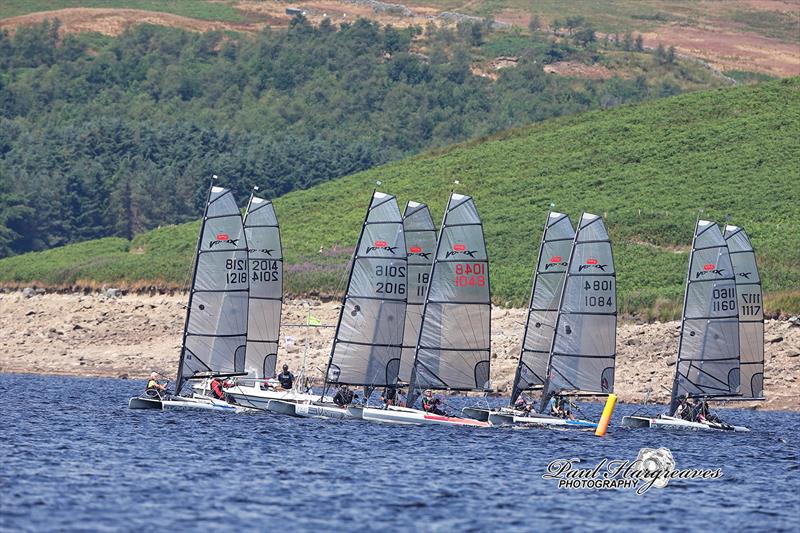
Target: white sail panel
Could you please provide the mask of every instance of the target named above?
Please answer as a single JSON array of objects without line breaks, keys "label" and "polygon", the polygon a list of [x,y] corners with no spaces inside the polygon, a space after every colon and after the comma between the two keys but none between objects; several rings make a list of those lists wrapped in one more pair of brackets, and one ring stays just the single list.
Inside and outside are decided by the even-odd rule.
[{"label": "white sail panel", "polygon": [[427,205],[422,203],[414,202],[407,202],[403,218],[403,224],[407,249],[408,265],[408,291],[400,369],[398,379],[405,382],[410,381],[416,345],[422,318],[422,311],[435,252],[437,238],[434,223]]},{"label": "white sail panel", "polygon": [[561,213],[549,212],[541,240],[537,264],[534,275],[527,319],[523,339],[523,344],[512,390],[511,401],[512,406],[522,391],[542,386],[544,384],[560,299],[575,232],[568,216]]},{"label": "white sail panel", "polygon": [[327,372],[327,382],[333,384],[363,385],[370,387],[392,385],[396,383],[400,363],[407,293],[407,257],[402,218],[395,197],[381,192],[374,192],[353,258],[349,280],[340,314]]},{"label": "white sail panel", "polygon": [[175,392],[180,392],[186,380],[198,373],[227,373],[242,372],[244,367],[248,306],[248,274],[247,243],[238,207],[230,190],[220,187],[212,187],[208,197],[201,228],[195,263]]},{"label": "white sail panel", "polygon": [[550,356],[544,399],[551,393],[562,390],[607,393],[613,392],[616,348],[616,276],[610,240],[601,216],[585,213],[581,218],[569,259]]},{"label": "white sail panel", "polygon": [[490,361],[490,321],[491,313],[488,257],[480,218],[471,197],[453,193],[450,198],[438,240],[415,356],[409,393],[409,403],[413,404],[417,391],[426,388],[461,390],[477,390],[489,387]]},{"label": "white sail panel", "polygon": [[679,397],[685,394],[692,396],[725,396],[739,394],[739,321],[735,278],[727,245],[718,226],[710,221],[698,220],[689,261],[681,333],[676,372],[671,404],[671,413],[675,409]]},{"label": "white sail panel", "polygon": [[252,195],[245,213],[244,224],[248,247],[250,287],[246,353],[244,370],[252,378],[275,377],[277,357],[283,293],[283,259],[279,225],[272,202]]},{"label": "white sail panel", "polygon": [[740,391],[743,398],[763,398],[764,346],[764,322],[761,281],[757,266],[755,253],[747,233],[740,227],[728,225],[725,229],[725,237],[729,250],[736,281],[736,289],[738,301],[740,354]]}]

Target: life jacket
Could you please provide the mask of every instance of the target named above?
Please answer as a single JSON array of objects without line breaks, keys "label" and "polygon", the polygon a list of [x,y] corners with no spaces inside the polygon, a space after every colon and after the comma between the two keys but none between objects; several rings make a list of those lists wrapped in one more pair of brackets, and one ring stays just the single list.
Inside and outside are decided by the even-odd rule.
[{"label": "life jacket", "polygon": [[151,379],[147,382],[146,389],[147,390],[152,390],[156,389],[157,381],[153,379]]},{"label": "life jacket", "polygon": [[211,382],[211,387],[212,391],[217,398],[221,400],[224,399],[224,393],[222,389],[221,383],[219,379],[213,379]]}]

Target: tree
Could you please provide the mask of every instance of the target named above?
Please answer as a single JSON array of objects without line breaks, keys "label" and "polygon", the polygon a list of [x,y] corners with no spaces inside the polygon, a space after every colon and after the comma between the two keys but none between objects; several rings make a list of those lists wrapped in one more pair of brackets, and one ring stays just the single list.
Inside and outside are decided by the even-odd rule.
[{"label": "tree", "polygon": [[658,62],[662,65],[666,63],[666,50],[663,44],[659,43],[656,50],[655,54]]},{"label": "tree", "polygon": [[632,33],[629,31],[624,34],[623,47],[624,51],[632,51],[633,49],[634,44]]},{"label": "tree", "polygon": [[534,15],[529,22],[528,28],[532,35],[538,32],[541,28],[541,21],[539,15]]},{"label": "tree", "polygon": [[675,62],[676,56],[676,51],[675,46],[670,46],[667,51],[666,56],[666,63],[668,64],[672,64]]},{"label": "tree", "polygon": [[581,16],[574,16],[566,18],[566,26],[571,34],[577,29],[584,26],[585,22],[585,18]]},{"label": "tree", "polygon": [[644,50],[643,38],[641,34],[637,34],[637,36],[635,40],[635,50],[639,52],[643,52]]}]

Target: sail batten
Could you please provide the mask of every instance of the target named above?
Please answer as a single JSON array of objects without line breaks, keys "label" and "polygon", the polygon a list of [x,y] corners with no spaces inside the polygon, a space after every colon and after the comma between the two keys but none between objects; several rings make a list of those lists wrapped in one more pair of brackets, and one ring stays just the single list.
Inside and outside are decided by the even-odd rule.
[{"label": "sail batten", "polygon": [[567,262],[574,238],[574,230],[568,216],[561,213],[549,212],[545,223],[533,280],[519,361],[515,375],[510,403],[513,405],[521,392],[542,387],[547,373],[547,366],[561,293],[566,272]]},{"label": "sail batten", "polygon": [[436,246],[436,251],[422,313],[422,320],[416,345],[409,392],[408,405],[413,404],[419,390],[428,388],[458,390],[486,390],[490,385],[490,334],[491,322],[490,283],[488,259],[481,220],[471,196],[452,193],[448,202]]},{"label": "sail batten", "polygon": [[584,212],[578,225],[567,261],[550,348],[542,401],[542,408],[550,394],[562,391],[575,391],[605,393],[613,393],[616,350],[616,275],[610,238],[601,217]]},{"label": "sail batten", "polygon": [[679,398],[685,395],[703,397],[739,395],[739,316],[734,269],[727,244],[718,226],[711,221],[698,220],[695,229],[686,280],[682,321],[675,377],[670,405],[670,413],[675,411]]},{"label": "sail batten", "polygon": [[176,380],[176,394],[180,392],[187,379],[198,373],[238,373],[243,371],[244,366],[247,325],[249,282],[248,275],[247,242],[239,210],[231,191],[222,187],[212,186],[207,199],[195,256],[195,260],[184,329],[178,373]]},{"label": "sail batten", "polygon": [[403,225],[406,244],[408,267],[407,277],[408,281],[408,290],[401,360],[398,379],[404,382],[410,381],[416,346],[422,319],[422,312],[430,276],[430,271],[436,246],[437,237],[434,223],[427,204],[410,201],[406,205],[403,217]]},{"label": "sail batten", "polygon": [[739,316],[740,368],[740,391],[743,398],[759,399],[763,397],[764,347],[764,323],[762,287],[754,249],[748,235],[743,228],[726,224],[724,237],[728,246],[736,281]]},{"label": "sail batten", "polygon": [[326,383],[375,387],[396,384],[400,364],[407,297],[407,258],[402,219],[395,196],[375,191],[372,196],[351,263],[348,283],[342,303],[326,375]]},{"label": "sail batten", "polygon": [[245,210],[244,225],[248,246],[250,288],[245,369],[249,377],[268,378],[275,377],[280,329],[280,324],[283,295],[283,258],[279,224],[272,202],[252,195]]}]

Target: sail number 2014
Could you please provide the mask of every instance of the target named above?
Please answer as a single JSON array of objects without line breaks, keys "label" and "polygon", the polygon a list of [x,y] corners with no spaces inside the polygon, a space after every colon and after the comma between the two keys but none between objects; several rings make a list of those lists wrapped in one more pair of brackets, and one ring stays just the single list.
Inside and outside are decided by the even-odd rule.
[{"label": "sail number 2014", "polygon": [[251,260],[251,281],[256,282],[268,282],[279,281],[278,274],[278,262],[274,260],[262,259],[258,259],[254,260]]}]

